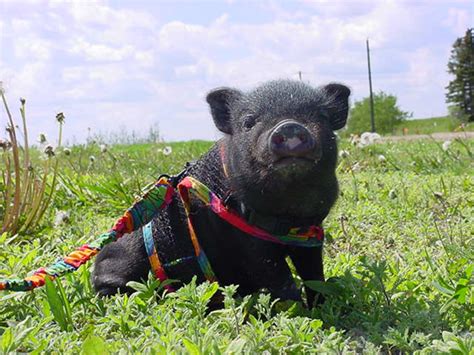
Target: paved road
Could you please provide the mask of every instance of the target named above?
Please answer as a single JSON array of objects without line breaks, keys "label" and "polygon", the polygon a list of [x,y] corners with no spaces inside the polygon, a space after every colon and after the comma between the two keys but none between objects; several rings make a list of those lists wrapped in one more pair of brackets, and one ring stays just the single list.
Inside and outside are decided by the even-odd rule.
[{"label": "paved road", "polygon": [[434,133],[430,135],[416,135],[394,136],[383,136],[382,139],[384,141],[394,141],[426,139],[433,139],[441,141],[452,140],[457,138],[470,139],[474,139],[474,132],[440,132],[438,133]]}]

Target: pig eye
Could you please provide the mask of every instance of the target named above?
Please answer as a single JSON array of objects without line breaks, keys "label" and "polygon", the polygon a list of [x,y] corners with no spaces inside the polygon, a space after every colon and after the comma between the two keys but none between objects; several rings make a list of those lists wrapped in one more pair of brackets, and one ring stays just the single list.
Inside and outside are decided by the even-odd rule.
[{"label": "pig eye", "polygon": [[243,117],[243,125],[244,129],[248,130],[252,128],[255,125],[256,121],[256,117],[252,115],[247,115]]}]

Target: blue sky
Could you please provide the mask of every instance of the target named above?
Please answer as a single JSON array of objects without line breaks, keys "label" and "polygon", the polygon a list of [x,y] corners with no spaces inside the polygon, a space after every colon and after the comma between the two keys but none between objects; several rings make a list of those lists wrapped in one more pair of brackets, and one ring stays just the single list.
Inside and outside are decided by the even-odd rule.
[{"label": "blue sky", "polygon": [[[55,112],[62,111],[66,116],[65,136],[71,142],[85,140],[89,128],[92,133],[117,132],[124,129],[143,133],[156,124],[166,140],[215,139],[220,136],[212,123],[204,98],[207,92],[216,86],[232,86],[247,90],[266,80],[278,78],[298,78],[298,71],[302,72],[303,80],[316,86],[335,81],[345,83],[353,89],[352,101],[368,96],[365,38],[371,42],[374,89],[397,95],[402,110],[413,112],[414,117],[427,117],[447,114],[444,97],[445,87],[450,79],[446,67],[452,43],[474,24],[474,9],[471,1],[348,1],[334,0],[306,1],[102,1],[0,1],[0,77],[12,110],[18,113],[18,97],[26,97],[29,122],[33,136],[45,131],[50,137],[56,131]],[[0,123],[4,125],[6,116],[2,113]]]}]

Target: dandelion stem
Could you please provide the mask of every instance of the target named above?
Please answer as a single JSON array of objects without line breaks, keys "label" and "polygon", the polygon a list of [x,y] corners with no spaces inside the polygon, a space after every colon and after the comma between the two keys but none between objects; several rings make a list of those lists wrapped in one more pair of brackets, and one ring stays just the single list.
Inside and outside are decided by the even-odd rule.
[{"label": "dandelion stem", "polygon": [[8,217],[6,222],[2,228],[2,232],[11,229],[15,229],[15,227],[18,223],[18,215],[20,208],[21,185],[20,166],[18,146],[15,131],[15,127],[12,116],[8,107],[5,96],[3,91],[1,91],[2,100],[9,120],[9,126],[7,129],[9,134],[12,147],[13,159],[13,165],[15,173],[15,190],[14,195],[12,212],[7,215]]}]

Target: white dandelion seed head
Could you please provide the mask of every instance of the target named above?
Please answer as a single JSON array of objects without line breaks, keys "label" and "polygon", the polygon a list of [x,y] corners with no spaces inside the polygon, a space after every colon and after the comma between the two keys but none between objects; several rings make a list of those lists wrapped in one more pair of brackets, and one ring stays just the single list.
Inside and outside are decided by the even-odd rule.
[{"label": "white dandelion seed head", "polygon": [[65,211],[58,211],[56,214],[54,224],[56,226],[58,226],[69,222],[70,218],[70,216],[69,212]]},{"label": "white dandelion seed head", "polygon": [[397,197],[397,193],[395,189],[391,189],[388,194],[389,198],[391,199],[395,199]]},{"label": "white dandelion seed head", "polygon": [[162,153],[165,155],[170,155],[172,153],[172,149],[171,146],[167,146],[163,148]]},{"label": "white dandelion seed head", "polygon": [[376,143],[381,140],[381,136],[377,133],[373,132],[365,132],[361,134],[360,139],[358,143],[358,146],[361,147],[367,146]]},{"label": "white dandelion seed head", "polygon": [[350,136],[349,140],[352,145],[357,145],[359,143],[360,139],[360,137],[356,134],[350,134]]},{"label": "white dandelion seed head", "polygon": [[358,162],[356,162],[352,167],[352,171],[356,172],[361,170],[361,168],[362,168],[360,163]]},{"label": "white dandelion seed head", "polygon": [[101,153],[106,153],[107,151],[107,146],[104,144],[103,144],[99,145],[99,146]]},{"label": "white dandelion seed head", "polygon": [[49,158],[53,157],[55,154],[54,147],[50,144],[49,144],[45,146],[43,150],[43,153]]},{"label": "white dandelion seed head", "polygon": [[11,147],[11,143],[7,140],[4,140],[0,139],[0,148],[6,151],[7,149],[8,151]]},{"label": "white dandelion seed head", "polygon": [[445,151],[447,151],[449,148],[452,142],[449,140],[445,141],[444,141],[442,145],[442,149]]},{"label": "white dandelion seed head", "polygon": [[346,150],[341,150],[339,153],[339,157],[345,159],[343,158],[347,158],[350,155],[348,151]]}]

